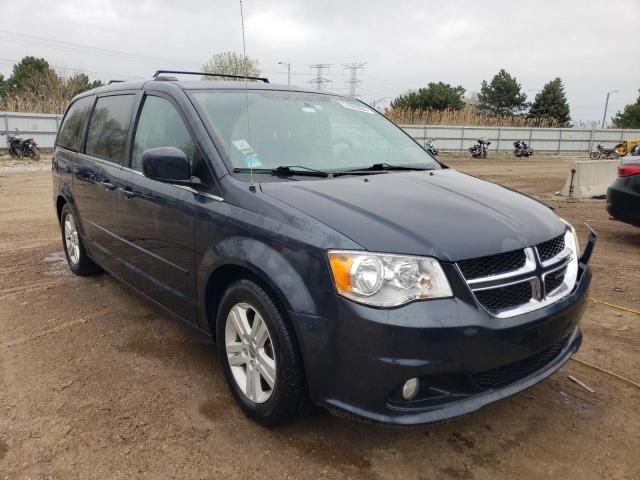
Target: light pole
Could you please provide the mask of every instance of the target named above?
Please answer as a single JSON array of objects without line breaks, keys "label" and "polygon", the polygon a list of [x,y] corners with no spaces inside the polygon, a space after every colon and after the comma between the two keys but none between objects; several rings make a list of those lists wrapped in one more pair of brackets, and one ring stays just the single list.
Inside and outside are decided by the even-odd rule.
[{"label": "light pole", "polygon": [[608,106],[610,95],[610,94],[619,92],[616,90],[611,91],[607,92],[605,106],[604,111],[601,128],[605,128],[606,115],[607,113]]},{"label": "light pole", "polygon": [[287,85],[291,85],[290,81],[291,69],[291,64],[287,62],[283,62],[282,61],[278,62],[278,65],[286,65],[287,67],[287,75],[288,81]]}]

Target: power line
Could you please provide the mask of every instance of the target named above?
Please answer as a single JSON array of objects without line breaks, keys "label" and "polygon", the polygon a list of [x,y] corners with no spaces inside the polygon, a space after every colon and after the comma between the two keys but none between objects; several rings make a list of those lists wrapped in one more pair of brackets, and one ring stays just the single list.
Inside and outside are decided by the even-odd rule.
[{"label": "power line", "polygon": [[[124,77],[134,79],[144,79],[144,77],[135,76],[127,74],[99,71],[95,71],[86,69],[82,69],[65,66],[57,65],[49,65],[52,67],[59,70],[68,70],[80,73],[90,73],[100,75],[104,75],[110,77]],[[20,60],[5,58],[0,58],[0,62],[5,64],[14,65],[20,63]]]},{"label": "power line", "polygon": [[332,81],[324,77],[323,73],[325,69],[328,71],[332,64],[314,64],[309,66],[312,70],[316,69],[316,75],[313,79],[306,82],[315,85],[316,89],[320,91],[324,90],[324,86],[332,82]]},{"label": "power line", "polygon": [[357,78],[357,71],[364,68],[365,63],[350,63],[348,64],[343,64],[345,69],[350,70],[349,81],[345,82],[349,88],[349,96],[354,98],[360,95],[356,95],[356,88],[358,84],[363,82]]},{"label": "power line", "polygon": [[89,46],[37,36],[8,31],[0,30],[0,39],[24,44],[33,46],[37,46],[75,53],[86,55],[119,58],[125,60],[156,64],[159,62],[169,62],[174,64],[191,65],[201,65],[201,63],[187,60],[168,59],[168,58],[136,54],[125,52]]}]

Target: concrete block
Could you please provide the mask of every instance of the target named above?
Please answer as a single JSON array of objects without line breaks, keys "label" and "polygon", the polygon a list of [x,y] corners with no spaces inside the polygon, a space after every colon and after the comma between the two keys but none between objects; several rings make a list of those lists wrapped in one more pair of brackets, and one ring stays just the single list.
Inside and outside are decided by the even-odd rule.
[{"label": "concrete block", "polygon": [[565,185],[560,194],[564,196],[568,196],[576,198],[592,198],[590,197],[606,194],[607,189],[617,176],[617,170],[621,160],[591,160],[589,161],[575,161],[572,165],[571,169],[568,173]]}]

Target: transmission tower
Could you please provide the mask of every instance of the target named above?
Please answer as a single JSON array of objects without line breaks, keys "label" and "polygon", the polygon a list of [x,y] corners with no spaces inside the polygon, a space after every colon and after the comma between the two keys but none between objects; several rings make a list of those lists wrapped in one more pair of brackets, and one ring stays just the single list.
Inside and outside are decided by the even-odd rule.
[{"label": "transmission tower", "polygon": [[357,74],[358,70],[363,70],[365,63],[351,63],[342,65],[347,69],[350,70],[349,79],[346,83],[349,88],[349,97],[357,97],[356,90],[357,85],[362,82],[362,81],[357,78]]},{"label": "transmission tower", "polygon": [[325,85],[332,81],[323,76],[324,69],[328,70],[331,64],[315,64],[313,65],[308,65],[311,69],[316,71],[316,76],[312,79],[307,82],[315,85],[317,90],[322,91]]}]

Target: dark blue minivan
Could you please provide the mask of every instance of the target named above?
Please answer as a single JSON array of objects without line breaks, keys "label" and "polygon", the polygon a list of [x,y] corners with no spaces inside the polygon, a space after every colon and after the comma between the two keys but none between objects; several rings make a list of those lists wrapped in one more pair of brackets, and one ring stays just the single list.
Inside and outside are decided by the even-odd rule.
[{"label": "dark blue minivan", "polygon": [[253,81],[182,81],[160,72],[149,81],[116,83],[78,95],[67,108],[57,139],[52,163],[54,199],[69,267],[80,276],[104,270],[177,317],[215,338],[219,358],[231,391],[248,416],[271,427],[291,421],[315,403],[338,413],[378,422],[416,424],[458,416],[534,385],[560,368],[581,345],[580,323],[592,274],[587,264],[596,238],[592,232],[581,255],[575,230],[541,202],[506,188],[447,168],[383,115],[354,98]]}]

